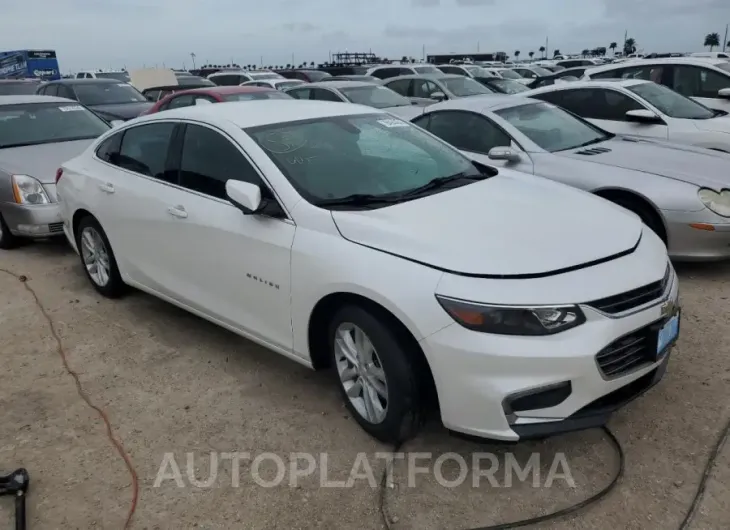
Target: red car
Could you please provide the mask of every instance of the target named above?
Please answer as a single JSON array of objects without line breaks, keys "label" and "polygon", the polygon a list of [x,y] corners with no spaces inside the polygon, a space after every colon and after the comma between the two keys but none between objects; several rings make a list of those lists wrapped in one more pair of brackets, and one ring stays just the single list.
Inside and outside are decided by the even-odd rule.
[{"label": "red car", "polygon": [[180,91],[169,95],[158,102],[143,114],[150,114],[171,109],[204,104],[254,100],[267,99],[293,99],[292,97],[276,89],[254,86],[214,86]]}]

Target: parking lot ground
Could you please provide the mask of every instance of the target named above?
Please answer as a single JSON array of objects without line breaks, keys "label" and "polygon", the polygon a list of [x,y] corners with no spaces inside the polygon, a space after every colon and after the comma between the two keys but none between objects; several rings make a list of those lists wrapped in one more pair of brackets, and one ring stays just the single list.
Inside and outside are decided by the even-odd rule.
[{"label": "parking lot ground", "polygon": [[[361,453],[369,454],[374,476],[379,479],[383,460],[371,457],[391,449],[369,438],[347,414],[329,374],[313,372],[146,294],[135,292],[120,300],[105,300],[89,286],[75,255],[62,244],[43,243],[0,254],[0,267],[25,276],[55,324],[70,363],[92,401],[107,412],[114,433],[129,454],[139,477],[139,496],[133,529],[382,529],[377,491],[367,478],[367,466],[350,487],[321,487],[322,480],[347,481]],[[540,527],[560,529],[677,529],[695,492],[708,454],[730,412],[730,264],[679,266],[683,311],[682,333],[663,382],[614,416],[610,425],[627,453],[625,475],[608,497],[573,516]],[[80,399],[72,377],[65,371],[49,329],[31,295],[16,278],[0,272],[0,334],[2,374],[0,385],[0,473],[26,466],[32,477],[27,513],[31,530],[123,528],[132,497],[130,473],[108,438],[101,418]],[[457,458],[446,459],[438,474],[417,475],[410,486],[404,461],[396,461],[392,488],[387,488],[386,506],[394,529],[460,529],[520,519],[560,508],[590,496],[609,481],[617,460],[602,432],[595,430],[512,446],[476,444],[451,437],[436,423],[426,426],[422,435],[401,450],[433,454],[417,462],[434,470],[438,454],[456,452],[471,466],[474,452],[489,452],[503,465],[509,452],[525,465],[533,452],[540,454],[540,476],[507,485],[506,475],[498,470],[496,486],[483,478],[475,489],[473,477],[454,489],[442,487],[436,477],[454,481],[460,471]],[[730,449],[728,445],[719,456],[692,529],[726,529],[730,523]],[[283,482],[266,488],[255,481],[274,483],[278,470],[275,458],[241,461],[237,486],[231,463],[221,455],[232,452],[276,455],[287,465]],[[290,485],[290,454],[302,452],[316,457],[316,472]],[[558,477],[548,488],[549,467],[562,452],[575,487]],[[0,497],[0,526],[11,527],[12,500]],[[209,488],[199,484],[210,476],[210,467],[218,470]],[[177,464],[182,476],[177,484],[171,464]],[[162,467],[169,473],[155,484]],[[326,473],[320,453],[327,453]]]}]

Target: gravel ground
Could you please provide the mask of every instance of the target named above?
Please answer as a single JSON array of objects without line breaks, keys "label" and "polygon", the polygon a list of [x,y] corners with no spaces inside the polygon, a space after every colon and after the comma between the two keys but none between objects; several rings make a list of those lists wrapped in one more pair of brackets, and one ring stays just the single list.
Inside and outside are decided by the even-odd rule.
[{"label": "gravel ground", "polygon": [[[0,266],[28,278],[61,337],[68,360],[92,402],[107,413],[115,435],[130,455],[139,480],[139,496],[132,529],[267,529],[272,528],[383,529],[378,492],[368,481],[368,469],[357,453],[369,455],[374,478],[379,479],[384,460],[374,455],[391,450],[366,436],[346,413],[329,375],[313,372],[141,292],[117,301],[103,299],[88,285],[75,255],[62,244],[43,243],[0,254]],[[541,527],[561,529],[677,529],[697,488],[707,456],[730,413],[730,328],[725,324],[730,292],[730,264],[679,266],[684,314],[682,332],[664,380],[653,390],[615,415],[610,425],[626,451],[626,473],[608,497],[573,516]],[[0,271],[0,334],[4,375],[0,391],[0,468],[4,473],[22,465],[32,473],[28,515],[30,529],[123,528],[132,500],[133,485],[130,472],[110,441],[101,417],[80,398],[73,379],[65,370],[50,331],[30,292],[15,278]],[[418,475],[409,482],[404,461],[397,461],[385,504],[394,529],[462,529],[535,516],[585,499],[609,482],[617,459],[603,432],[597,430],[512,446],[480,445],[450,437],[434,423],[402,450],[414,458],[421,452],[433,453],[432,459],[421,457],[417,464],[434,469],[438,454],[456,452],[471,466],[474,453],[490,452],[500,466],[494,485],[483,477],[475,489],[471,472],[462,486],[446,489],[430,474]],[[693,524],[693,529],[727,529],[730,525],[730,443],[720,455]],[[533,452],[540,456],[540,475],[508,486],[503,469],[510,458],[524,466]],[[291,485],[290,454],[301,452],[316,456],[317,471]],[[439,469],[446,481],[460,475],[456,458],[448,458]],[[549,488],[550,466],[563,461],[574,487],[558,475]],[[0,497],[0,526],[10,527],[12,500]],[[346,481],[355,467],[362,475],[348,487],[321,487],[322,481]],[[274,457],[253,457],[273,452],[286,467],[282,484],[270,487],[278,472]],[[241,460],[238,478],[223,453],[250,453]],[[213,469],[218,471],[209,487],[200,486]],[[175,464],[181,470],[179,483],[174,478]],[[326,473],[320,454],[327,453]]]}]

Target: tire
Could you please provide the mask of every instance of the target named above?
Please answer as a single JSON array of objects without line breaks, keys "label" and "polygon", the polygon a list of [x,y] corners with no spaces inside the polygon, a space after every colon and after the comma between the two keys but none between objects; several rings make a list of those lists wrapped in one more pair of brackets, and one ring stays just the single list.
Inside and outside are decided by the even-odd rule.
[{"label": "tire", "polygon": [[667,241],[667,237],[661,220],[654,211],[637,200],[627,197],[617,197],[609,199],[614,203],[634,213],[640,217],[643,223],[649,227],[654,232],[663,240],[666,245]]},{"label": "tire", "polygon": [[[96,219],[91,216],[87,216],[80,221],[77,227],[75,236],[81,262],[87,277],[96,290],[105,297],[112,298],[117,298],[121,296],[127,291],[127,287],[122,280],[112,248],[104,231]],[[87,265],[91,260],[87,251],[90,247],[83,241],[87,237],[92,238],[95,249],[94,256],[97,264],[96,268]]]},{"label": "tire", "polygon": [[[423,416],[422,391],[419,382],[417,365],[413,361],[413,352],[408,351],[392,328],[382,319],[359,306],[352,305],[343,307],[333,317],[328,328],[328,343],[332,357],[336,380],[346,406],[361,427],[372,436],[385,443],[401,443],[416,435],[421,424]],[[366,369],[363,362],[359,370],[346,360],[337,343],[343,344],[343,333],[353,338],[361,332],[371,342],[375,355],[370,358],[371,366]],[[382,410],[376,410],[371,407],[370,411],[380,412],[381,417],[369,416],[364,397],[367,388],[374,397],[376,385],[382,390],[384,386],[387,399],[376,398],[375,408],[379,403]],[[367,380],[376,382],[360,385],[361,397],[350,399],[346,387],[351,389],[358,383],[344,383],[343,371],[349,368],[348,374],[355,374],[352,380],[362,379],[364,373]],[[372,376],[373,370],[383,373],[384,379]]]},{"label": "tire", "polygon": [[1,214],[0,215],[0,249],[9,250],[18,247],[20,243],[20,239],[12,234],[9,229],[6,223]]}]

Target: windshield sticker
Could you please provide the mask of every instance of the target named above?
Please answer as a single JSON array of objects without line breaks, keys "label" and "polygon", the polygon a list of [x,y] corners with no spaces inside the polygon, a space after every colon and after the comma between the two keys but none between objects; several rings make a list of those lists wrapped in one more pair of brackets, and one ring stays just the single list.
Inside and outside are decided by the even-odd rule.
[{"label": "windshield sticker", "polygon": [[57,108],[62,112],[79,111],[83,110],[83,107],[79,105],[72,105],[68,106],[62,106]]},{"label": "windshield sticker", "polygon": [[268,134],[263,138],[262,145],[267,151],[280,155],[292,153],[302,148],[307,145],[307,139],[300,131],[279,131]]},{"label": "windshield sticker", "polygon": [[395,119],[385,119],[381,120],[377,120],[379,124],[389,128],[402,127],[409,127],[408,123]]}]

